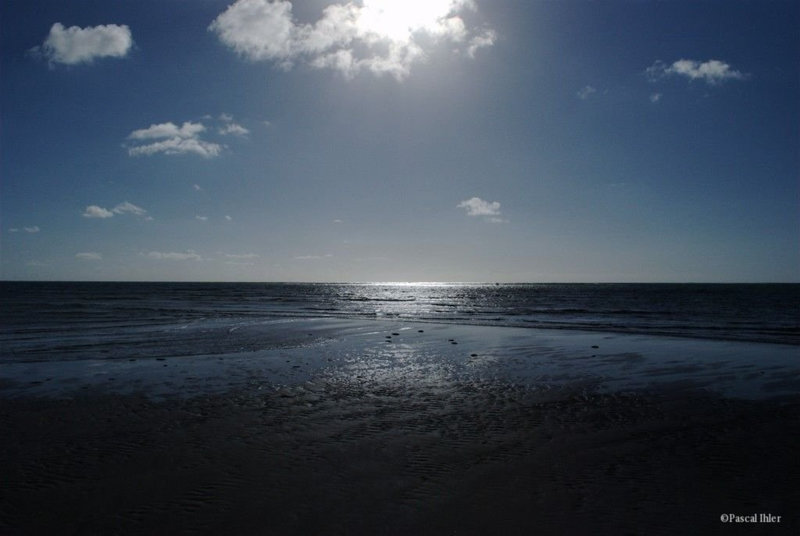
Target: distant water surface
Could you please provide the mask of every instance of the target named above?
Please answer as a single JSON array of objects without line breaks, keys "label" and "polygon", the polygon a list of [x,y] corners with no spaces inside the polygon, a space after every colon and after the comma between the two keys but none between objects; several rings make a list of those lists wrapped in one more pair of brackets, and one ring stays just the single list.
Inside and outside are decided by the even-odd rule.
[{"label": "distant water surface", "polygon": [[120,343],[133,350],[126,355],[196,355],[221,344],[216,335],[256,322],[304,317],[328,317],[400,320],[538,328],[588,330],[800,345],[800,284],[393,284],[157,283],[71,282],[4,282],[0,284],[0,360],[45,360],[49,358],[116,358]]}]

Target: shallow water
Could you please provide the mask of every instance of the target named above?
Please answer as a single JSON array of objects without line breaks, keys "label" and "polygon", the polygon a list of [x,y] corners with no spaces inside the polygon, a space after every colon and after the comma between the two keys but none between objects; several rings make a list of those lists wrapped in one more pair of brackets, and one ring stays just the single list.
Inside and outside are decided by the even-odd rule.
[{"label": "shallow water", "polygon": [[[52,283],[2,282],[0,286],[0,361],[27,361],[57,359],[113,359],[185,355],[237,350],[224,347],[226,331],[242,330],[269,319],[314,318],[375,319],[612,332],[781,343],[800,345],[800,285],[545,284],[332,284]],[[262,341],[237,339],[245,350],[257,349]]]},{"label": "shallow water", "polygon": [[690,390],[730,397],[757,399],[800,394],[800,367],[795,346],[786,345],[608,333],[388,321],[328,319],[297,319],[251,323],[238,329],[212,332],[214,350],[200,355],[140,356],[123,359],[95,358],[6,362],[0,370],[0,396],[68,396],[91,392],[127,394],[140,393],[154,398],[189,397],[244,388],[269,391],[287,386],[332,385],[357,389],[366,384],[392,390],[425,387],[444,389],[490,383],[545,393],[553,389],[574,392],[611,393],[667,389]]}]

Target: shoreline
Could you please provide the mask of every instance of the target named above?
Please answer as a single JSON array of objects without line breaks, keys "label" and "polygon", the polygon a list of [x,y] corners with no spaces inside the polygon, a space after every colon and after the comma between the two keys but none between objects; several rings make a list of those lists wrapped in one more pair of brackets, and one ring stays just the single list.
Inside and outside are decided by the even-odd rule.
[{"label": "shoreline", "polygon": [[174,338],[176,351],[184,339],[196,346],[196,337],[208,340],[209,351],[201,355],[162,354],[148,355],[126,354],[125,341],[107,345],[121,354],[114,358],[19,361],[6,361],[0,369],[0,398],[27,397],[68,397],[94,392],[101,394],[142,394],[159,398],[190,397],[250,386],[293,385],[320,378],[357,374],[357,368],[389,367],[408,380],[420,380],[422,371],[460,381],[479,381],[491,378],[523,385],[551,387],[580,382],[603,392],[684,387],[732,397],[753,399],[800,395],[800,362],[794,345],[603,332],[386,320],[331,319],[323,318],[268,319],[192,330],[171,329],[163,336]]},{"label": "shoreline", "polygon": [[796,384],[798,371],[782,351],[763,356],[764,345],[590,333],[533,332],[529,329],[327,320],[294,323],[287,336],[265,338],[265,325],[242,326],[229,334],[235,341],[270,340],[270,349],[198,357],[62,363],[49,371],[52,380],[27,385],[46,363],[21,363],[17,382],[3,381],[0,410],[0,467],[4,467],[4,485],[0,493],[0,533],[9,534],[501,534],[717,533],[731,529],[719,519],[724,514],[782,516],[768,527],[774,533],[793,533],[800,527],[796,506],[800,501],[800,391]]}]

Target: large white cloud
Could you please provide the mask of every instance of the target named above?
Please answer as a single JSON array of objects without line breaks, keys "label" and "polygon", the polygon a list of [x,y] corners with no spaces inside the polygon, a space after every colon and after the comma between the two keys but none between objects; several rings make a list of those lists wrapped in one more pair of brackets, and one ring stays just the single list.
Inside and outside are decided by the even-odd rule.
[{"label": "large white cloud", "polygon": [[668,65],[661,61],[657,61],[646,71],[651,80],[655,81],[668,76],[681,76],[693,80],[701,80],[710,85],[717,85],[728,80],[744,80],[749,76],[732,68],[730,64],[719,60],[710,60],[703,62],[686,59],[680,59]]},{"label": "large white cloud", "polygon": [[133,44],[130,28],[126,25],[109,24],[83,28],[76,26],[65,28],[62,23],[56,22],[51,28],[48,36],[42,45],[33,50],[44,55],[50,62],[70,65],[84,63],[91,63],[94,59],[107,57],[118,58],[125,57],[129,52]]},{"label": "large white cloud", "polygon": [[490,46],[495,42],[495,33],[489,29],[468,26],[463,17],[468,12],[476,12],[474,0],[363,0],[328,5],[323,11],[321,18],[312,24],[296,23],[292,13],[292,3],[286,0],[237,0],[215,19],[209,27],[223,43],[244,57],[254,61],[272,61],[284,68],[291,68],[298,60],[316,68],[335,69],[349,78],[363,70],[379,74],[389,74],[400,80],[409,74],[412,65],[426,57],[426,47],[437,42],[449,42],[457,49],[472,57],[479,48]]}]

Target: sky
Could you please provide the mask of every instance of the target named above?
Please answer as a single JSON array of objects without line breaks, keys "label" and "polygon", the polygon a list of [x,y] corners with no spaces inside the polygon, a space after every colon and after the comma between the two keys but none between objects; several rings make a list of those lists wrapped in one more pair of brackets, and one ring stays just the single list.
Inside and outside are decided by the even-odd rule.
[{"label": "sky", "polygon": [[795,1],[361,0],[36,0],[0,0],[0,279],[15,280],[655,282],[800,282],[800,3]]}]

